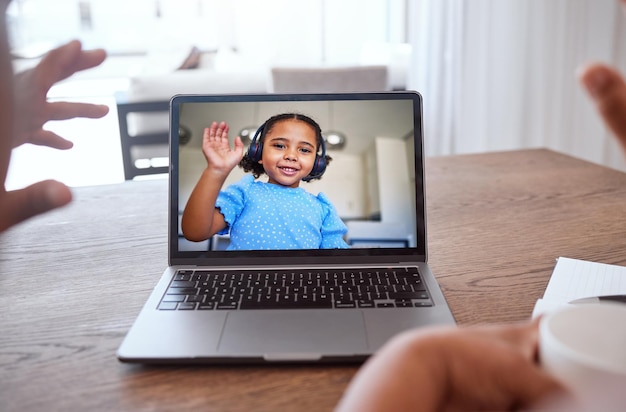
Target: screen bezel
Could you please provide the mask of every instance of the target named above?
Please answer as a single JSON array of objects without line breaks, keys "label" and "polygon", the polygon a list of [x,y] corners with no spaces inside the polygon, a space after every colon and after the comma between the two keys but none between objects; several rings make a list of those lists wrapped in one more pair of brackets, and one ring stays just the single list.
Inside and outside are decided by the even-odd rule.
[{"label": "screen bezel", "polygon": [[[393,92],[297,94],[195,95],[176,95],[170,100],[169,167],[169,255],[169,264],[173,266],[189,265],[208,266],[257,265],[312,264],[367,263],[415,261],[425,262],[427,254],[426,235],[426,221],[424,191],[422,103],[421,95],[414,91],[395,91]],[[185,251],[178,250],[179,170],[179,137],[178,130],[181,105],[185,103],[246,102],[282,101],[295,102],[300,101],[393,100],[397,99],[411,100],[413,105],[414,156],[415,190],[417,196],[415,204],[416,230],[416,247],[396,248],[365,248],[305,250]]]}]

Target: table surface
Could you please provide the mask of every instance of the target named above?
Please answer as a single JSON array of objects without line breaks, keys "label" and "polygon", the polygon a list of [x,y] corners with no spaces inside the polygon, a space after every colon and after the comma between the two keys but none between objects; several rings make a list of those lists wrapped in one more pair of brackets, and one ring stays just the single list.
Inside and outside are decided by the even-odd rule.
[{"label": "table surface", "polygon": [[[75,189],[75,201],[69,206],[19,225],[0,236],[0,331],[0,411],[193,410],[332,410],[359,365],[314,366],[158,367],[118,363],[114,353],[167,264],[167,181],[157,180]],[[542,295],[559,255],[626,266],[626,174],[547,150],[529,150],[432,158],[426,160],[429,261],[459,324],[517,321],[529,318],[535,301]]]}]

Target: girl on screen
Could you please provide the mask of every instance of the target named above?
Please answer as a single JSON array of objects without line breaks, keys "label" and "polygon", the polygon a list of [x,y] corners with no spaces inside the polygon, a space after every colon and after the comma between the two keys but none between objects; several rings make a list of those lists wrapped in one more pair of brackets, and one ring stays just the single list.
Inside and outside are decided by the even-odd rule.
[{"label": "girl on screen", "polygon": [[[183,235],[190,241],[203,241],[217,234],[230,234],[230,244],[227,250],[317,249],[348,248],[343,238],[347,229],[327,197],[322,192],[316,196],[299,187],[301,182],[321,178],[331,158],[326,155],[324,143],[319,125],[310,117],[295,113],[286,113],[271,117],[257,131],[246,154],[240,136],[235,137],[234,148],[230,147],[228,139],[229,126],[224,122],[213,122],[210,127],[204,129],[202,150],[208,164],[193,190],[184,210],[181,223]],[[237,164],[251,174],[222,190],[223,185],[227,177]],[[267,175],[267,182],[256,180],[263,174]]]}]

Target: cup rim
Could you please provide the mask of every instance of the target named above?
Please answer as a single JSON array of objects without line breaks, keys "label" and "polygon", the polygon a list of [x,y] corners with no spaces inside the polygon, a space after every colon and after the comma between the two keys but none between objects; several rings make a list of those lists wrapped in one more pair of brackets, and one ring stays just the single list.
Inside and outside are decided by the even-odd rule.
[{"label": "cup rim", "polygon": [[573,305],[570,307],[563,308],[551,313],[544,315],[540,321],[539,329],[540,345],[540,355],[545,341],[549,335],[552,341],[551,344],[561,355],[569,359],[574,359],[592,370],[604,373],[610,373],[620,378],[626,378],[626,365],[619,367],[616,363],[612,363],[606,360],[575,349],[563,342],[560,338],[556,337],[549,327],[549,322],[552,317],[561,313],[576,311],[585,311],[590,309],[595,310],[599,307],[603,307],[598,310],[605,310],[608,306],[611,310],[623,311],[626,320],[626,305],[618,303],[601,302],[603,303],[588,303]]}]

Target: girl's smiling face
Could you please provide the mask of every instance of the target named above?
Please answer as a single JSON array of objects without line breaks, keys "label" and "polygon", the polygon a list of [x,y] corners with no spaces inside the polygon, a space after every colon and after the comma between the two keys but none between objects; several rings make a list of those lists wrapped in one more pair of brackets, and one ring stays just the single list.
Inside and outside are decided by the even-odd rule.
[{"label": "girl's smiling face", "polygon": [[315,130],[306,122],[294,119],[286,119],[275,123],[270,131],[264,136],[262,155],[260,162],[269,178],[269,183],[295,188],[299,186],[300,181],[312,172],[317,150],[317,142]]}]

